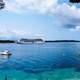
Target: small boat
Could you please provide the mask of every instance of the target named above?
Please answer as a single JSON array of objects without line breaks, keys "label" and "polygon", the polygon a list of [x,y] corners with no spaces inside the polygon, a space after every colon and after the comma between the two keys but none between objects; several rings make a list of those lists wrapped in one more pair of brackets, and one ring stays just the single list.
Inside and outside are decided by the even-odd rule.
[{"label": "small boat", "polygon": [[5,55],[8,56],[13,55],[9,52],[11,51],[6,50],[2,52],[0,52],[1,55]]}]

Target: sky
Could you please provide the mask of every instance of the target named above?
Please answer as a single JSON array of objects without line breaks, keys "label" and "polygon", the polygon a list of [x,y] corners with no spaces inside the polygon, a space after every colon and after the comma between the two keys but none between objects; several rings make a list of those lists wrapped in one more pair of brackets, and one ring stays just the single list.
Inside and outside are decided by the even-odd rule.
[{"label": "sky", "polygon": [[69,0],[4,0],[5,4],[5,8],[2,10],[0,10],[0,39],[12,39],[29,38],[42,38],[46,40],[65,40],[63,39],[70,40],[80,40],[80,3],[76,4],[76,3],[74,4],[69,2]]}]

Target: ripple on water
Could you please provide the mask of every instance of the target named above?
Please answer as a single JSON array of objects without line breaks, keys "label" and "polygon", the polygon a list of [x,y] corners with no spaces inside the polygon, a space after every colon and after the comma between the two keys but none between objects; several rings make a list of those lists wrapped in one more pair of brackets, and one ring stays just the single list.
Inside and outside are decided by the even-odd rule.
[{"label": "ripple on water", "polygon": [[74,68],[71,68],[67,69],[57,69],[53,71],[47,71],[40,73],[35,74],[37,73],[26,73],[21,71],[13,70],[3,70],[5,71],[1,70],[3,71],[0,70],[0,80],[4,80],[5,76],[7,75],[8,80],[80,80],[80,73],[75,71],[75,69]]}]

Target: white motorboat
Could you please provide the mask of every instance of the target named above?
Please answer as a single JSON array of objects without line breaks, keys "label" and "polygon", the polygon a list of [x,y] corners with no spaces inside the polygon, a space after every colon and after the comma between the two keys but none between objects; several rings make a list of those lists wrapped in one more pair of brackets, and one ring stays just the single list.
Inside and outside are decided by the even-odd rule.
[{"label": "white motorboat", "polygon": [[8,56],[13,55],[9,52],[11,51],[6,50],[2,52],[0,52],[1,55],[5,55]]}]

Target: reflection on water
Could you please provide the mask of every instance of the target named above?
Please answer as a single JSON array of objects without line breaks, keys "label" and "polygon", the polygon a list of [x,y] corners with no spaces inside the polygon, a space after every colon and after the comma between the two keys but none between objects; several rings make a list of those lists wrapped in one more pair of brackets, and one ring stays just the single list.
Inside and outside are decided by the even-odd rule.
[{"label": "reflection on water", "polygon": [[5,59],[9,59],[11,55],[0,55],[1,58],[2,56],[3,60]]},{"label": "reflection on water", "polygon": [[[79,79],[80,79],[80,72],[79,74],[80,68],[80,43],[66,42],[68,43],[62,42],[64,43],[53,43],[37,44],[30,44],[26,45],[14,44],[0,44],[0,51],[8,50],[11,51],[12,55],[10,57],[8,56],[1,56],[0,59],[0,77],[2,74],[4,79],[4,75],[7,75],[9,79],[9,80],[13,78],[14,79],[15,77],[15,80],[45,80],[65,80],[70,79],[74,80],[74,78]],[[22,76],[19,76],[20,75]],[[2,78],[0,79],[1,80]]]}]

